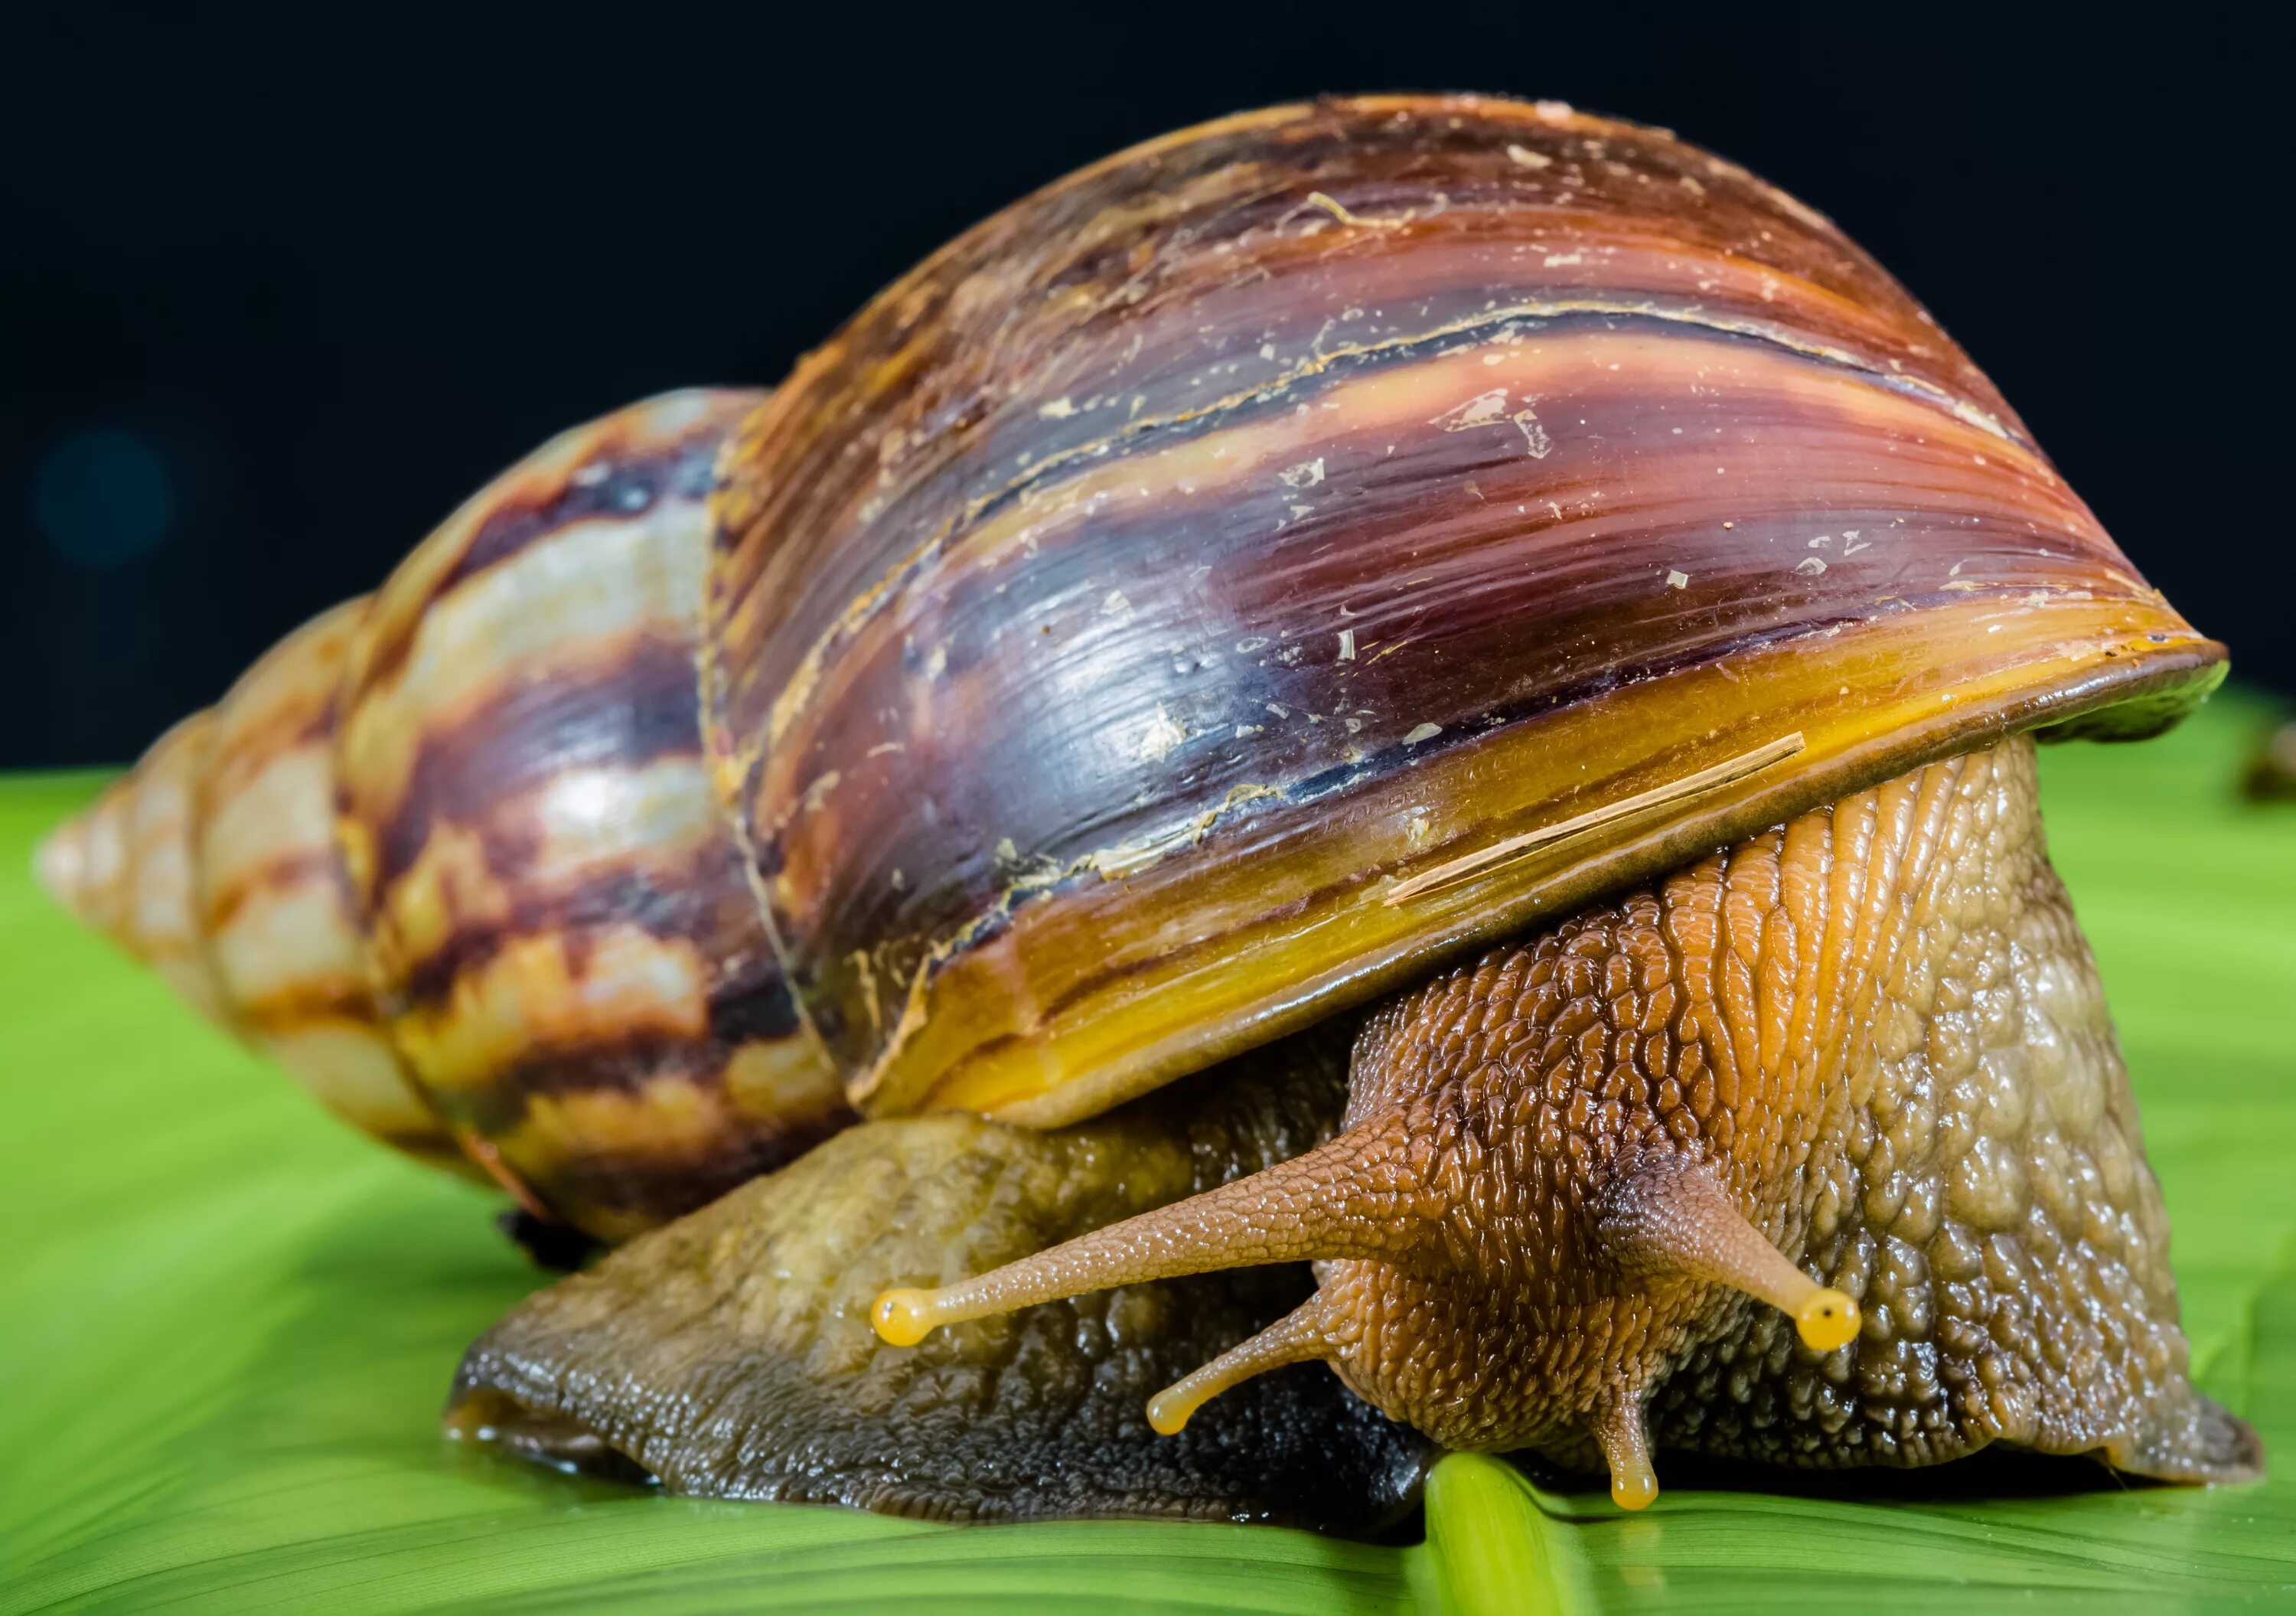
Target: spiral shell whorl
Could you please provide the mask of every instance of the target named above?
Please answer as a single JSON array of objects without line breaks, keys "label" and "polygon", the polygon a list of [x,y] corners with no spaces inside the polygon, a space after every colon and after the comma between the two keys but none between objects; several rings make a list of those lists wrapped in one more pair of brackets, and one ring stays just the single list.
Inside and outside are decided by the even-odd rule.
[{"label": "spiral shell whorl", "polygon": [[332,847],[332,703],[346,628],[364,605],[354,601],[294,631],[249,670],[220,703],[177,724],[82,815],[53,833],[37,853],[37,874],[61,906],[149,966],[201,1014],[280,1063],[325,1107],[357,1128],[419,1159],[472,1176],[477,1171],[401,1068],[367,988],[361,945],[347,906]]},{"label": "spiral shell whorl", "polygon": [[442,1117],[545,1209],[599,1235],[618,1239],[702,1202],[810,1144],[847,1120],[841,1095],[791,1004],[702,756],[695,669],[709,497],[719,441],[759,400],[750,393],[692,390],[641,404],[562,437],[499,479],[419,546],[379,592],[349,646],[335,761],[339,838],[373,980],[399,1049]]},{"label": "spiral shell whorl", "polygon": [[795,1154],[849,1120],[838,1086],[791,1005],[702,756],[695,671],[708,497],[719,441],[758,402],[756,394],[696,390],[647,401],[561,436],[483,489],[414,551],[381,590],[299,628],[254,666],[217,708],[181,723],[38,854],[38,875],[62,905],[160,972],[182,997],[284,1065],[332,1111],[408,1153],[496,1178],[537,1210],[614,1240],[681,1213]]},{"label": "spiral shell whorl", "polygon": [[203,711],[182,721],[154,742],[132,773],[110,785],[88,812],[49,838],[36,857],[36,872],[52,896],[83,923],[103,932],[163,977],[178,994],[213,1020],[223,1011],[212,974],[207,967],[194,911],[192,839],[194,794],[207,756],[213,715]]},{"label": "spiral shell whorl", "polygon": [[362,598],[336,608],[295,631],[247,671],[213,711],[196,808],[193,869],[206,961],[229,1008],[228,1020],[253,1047],[276,1060],[332,1111],[356,1128],[419,1157],[473,1171],[454,1137],[410,1079],[385,1028],[367,977],[365,950],[334,846],[332,757],[338,690],[352,632],[369,607]]}]

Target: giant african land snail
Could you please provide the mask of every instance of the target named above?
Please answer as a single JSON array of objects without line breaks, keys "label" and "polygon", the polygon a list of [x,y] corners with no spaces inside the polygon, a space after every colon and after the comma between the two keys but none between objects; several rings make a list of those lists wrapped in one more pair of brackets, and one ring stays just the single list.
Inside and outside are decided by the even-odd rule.
[{"label": "giant african land snail", "polygon": [[[1809,1464],[1927,1463],[2000,1440],[2186,1481],[2254,1474],[2254,1434],[2189,1386],[2160,1202],[2087,949],[2041,844],[2031,736],[2140,737],[2172,723],[2221,677],[2223,653],[2144,585],[1985,379],[1881,270],[1808,208],[1660,132],[1507,101],[1403,97],[1290,106],[1182,132],[1078,173],[986,221],[883,293],[773,395],[677,394],[562,438],[467,505],[373,597],[303,631],[51,846],[51,886],[380,1132],[477,1161],[545,1214],[613,1241],[700,1206],[528,1304],[472,1351],[452,1422],[559,1457],[618,1453],[680,1489],[977,1514],[1145,1511],[1371,1522],[1406,1499],[1422,1448],[1303,1369],[1237,1393],[1252,1444],[1149,1436],[1137,1393],[1172,1431],[1212,1392],[1308,1358],[1436,1442],[1603,1465],[1629,1507],[1655,1494],[1652,1443]],[[1174,1276],[1315,1260],[1315,1292]],[[770,1177],[723,1194],[848,1122],[871,1119]]]}]

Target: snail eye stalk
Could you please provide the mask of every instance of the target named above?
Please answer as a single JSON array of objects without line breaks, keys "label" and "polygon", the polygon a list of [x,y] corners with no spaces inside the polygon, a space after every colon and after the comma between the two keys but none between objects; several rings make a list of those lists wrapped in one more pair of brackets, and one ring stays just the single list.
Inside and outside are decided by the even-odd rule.
[{"label": "snail eye stalk", "polygon": [[1397,1193],[1402,1135],[1399,1118],[1376,1119],[1305,1154],[1194,1197],[1119,1222],[964,1282],[935,1289],[895,1288],[877,1296],[870,1317],[880,1337],[894,1346],[914,1346],[936,1327],[1130,1284],[1273,1263],[1355,1258],[1395,1258],[1415,1245],[1420,1226],[1409,1195]]},{"label": "snail eye stalk", "polygon": [[1814,1351],[1833,1351],[1856,1339],[1863,1321],[1857,1302],[1840,1290],[1820,1285],[1787,1259],[1738,1210],[1706,1166],[1686,1157],[1660,1153],[1636,1161],[1614,1178],[1597,1203],[1596,1232],[1605,1253],[1622,1274],[1645,1279],[1721,1284],[1776,1308],[1793,1319],[1800,1340]]}]

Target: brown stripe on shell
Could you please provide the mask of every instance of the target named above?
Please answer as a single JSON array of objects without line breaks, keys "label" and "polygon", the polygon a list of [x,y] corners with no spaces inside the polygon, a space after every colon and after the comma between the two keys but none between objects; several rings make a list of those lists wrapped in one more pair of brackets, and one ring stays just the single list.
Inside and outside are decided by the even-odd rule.
[{"label": "brown stripe on shell", "polygon": [[230,927],[245,906],[308,890],[322,882],[340,882],[339,862],[332,849],[306,848],[271,857],[252,868],[240,873],[205,900],[205,922],[210,932]]},{"label": "brown stripe on shell", "polygon": [[[834,1084],[822,1082],[824,1067],[806,1046],[752,1043],[718,1064],[682,1070],[676,1054],[632,1049],[629,1062],[591,1075],[590,1087],[563,1080],[529,1090],[515,1115],[503,1120],[495,1136],[504,1155],[533,1181],[547,1185],[554,1206],[577,1210],[581,1225],[603,1239],[619,1240],[703,1205],[739,1183],[790,1161],[853,1120]],[[778,1061],[791,1069],[796,1084],[759,1083],[758,1070]]]},{"label": "brown stripe on shell", "polygon": [[[584,768],[499,799],[470,824],[440,827],[430,848],[451,848],[451,874],[431,884],[423,863],[386,890],[376,936],[398,942],[423,931],[430,953],[385,957],[391,972],[394,1031],[442,1111],[458,1126],[494,1141],[501,1159],[554,1210],[605,1239],[694,1206],[750,1173],[787,1159],[849,1119],[838,1085],[801,1028],[763,935],[736,857],[714,813],[648,826],[602,771]],[[570,783],[616,833],[590,841],[536,828]],[[685,779],[701,807],[715,808],[698,755],[655,760],[625,778]],[[731,1093],[762,1065],[784,1073],[767,1109],[743,1107]],[[398,912],[401,900],[425,912],[414,925]]]},{"label": "brown stripe on shell", "polygon": [[718,441],[758,400],[745,394],[690,394],[655,401],[562,437],[457,512],[386,584],[354,647],[337,766],[341,834],[393,1038],[441,1114],[554,1215],[611,1240],[687,1210],[807,1146],[848,1120],[840,1092],[791,1003],[702,755],[695,670],[700,592],[707,559],[706,476]]},{"label": "brown stripe on shell", "polygon": [[372,995],[363,981],[348,975],[313,974],[303,980],[278,983],[266,997],[233,1002],[233,1019],[247,1031],[285,1034],[306,1025],[348,1021],[374,1025],[374,1007]]},{"label": "brown stripe on shell", "polygon": [[[791,931],[928,930],[962,917],[920,911],[922,891],[892,915],[858,910],[867,895],[897,891],[887,873],[971,864],[976,885],[994,880],[1002,840],[1061,869],[1106,849],[1148,848],[1209,801],[1243,816],[1460,742],[1590,685],[1647,677],[1652,659],[1626,629],[1660,609],[1675,624],[1662,653],[1679,661],[1837,621],[1846,599],[2093,590],[2099,549],[2086,513],[2035,457],[1923,405],[1764,344],[1630,324],[1541,329],[1324,383],[1234,422],[1082,472],[1041,499],[1013,502],[951,539],[931,571],[848,637],[816,684],[811,723],[794,721],[766,759],[759,788],[787,816],[758,833]],[[1095,751],[1093,769],[1033,773],[1024,803],[1003,799],[1004,784],[1067,747]],[[1302,462],[1295,406],[1316,411],[1314,456]],[[1414,541],[1405,565],[1381,538],[1408,528]],[[910,812],[919,781],[931,781],[933,814]],[[1899,496],[1906,486],[1934,490],[1918,507]],[[2036,552],[2037,517],[2055,541]]]},{"label": "brown stripe on shell", "polygon": [[[394,803],[373,822],[373,881],[397,882],[415,865],[436,824],[468,822],[506,796],[522,795],[578,771],[597,778],[613,770],[698,753],[692,643],[664,622],[619,639],[588,638],[560,654],[543,653],[504,669],[496,687],[474,699],[485,701],[458,717],[442,712],[424,731]],[[706,778],[694,782],[706,794]]]},{"label": "brown stripe on shell", "polygon": [[533,545],[586,522],[626,528],[642,524],[659,508],[676,524],[679,507],[704,498],[710,492],[717,455],[726,431],[761,401],[761,394],[690,389],[641,403],[562,434],[497,479],[456,512],[394,576],[386,618],[375,626],[365,648],[362,681],[374,685],[396,672],[410,654],[430,607],[480,574],[513,560]]},{"label": "brown stripe on shell", "polygon": [[718,444],[715,432],[703,432],[664,444],[595,444],[589,451],[579,478],[540,488],[528,504],[509,496],[491,501],[486,514],[455,562],[433,585],[433,597],[445,595],[477,573],[515,555],[528,546],[574,522],[597,519],[627,521],[665,499],[695,500],[706,496],[711,488]]},{"label": "brown stripe on shell", "polygon": [[243,675],[217,708],[209,764],[199,802],[198,898],[210,958],[234,1023],[250,1045],[278,1062],[329,1110],[358,1128],[428,1162],[479,1177],[406,1070],[384,1028],[368,982],[363,934],[352,910],[334,840],[332,747],[337,694],[351,636],[367,605],[360,599],[332,610],[290,635]]},{"label": "brown stripe on shell", "polygon": [[658,935],[698,938],[721,925],[739,930],[743,912],[713,913],[742,895],[740,882],[726,879],[727,849],[706,774],[690,743],[681,751],[637,760],[638,767],[573,767],[538,780],[513,783],[458,819],[426,822],[426,839],[394,879],[379,915],[379,937],[402,1005],[436,1010],[456,978],[518,936],[605,927],[629,919]]},{"label": "brown stripe on shell", "polygon": [[[473,496],[404,561],[380,591],[353,647],[340,751],[349,817],[360,827],[384,823],[406,789],[417,748],[505,679],[597,659],[592,652],[651,627],[668,644],[691,646],[704,559],[691,554],[702,493],[689,478],[626,512],[592,510],[579,491],[615,486],[627,464],[702,461],[759,398],[751,393],[701,390],[663,396],[563,434]],[[487,544],[497,500],[512,505],[521,542],[472,562]],[[354,876],[365,893],[378,873],[362,866],[353,841]],[[545,529],[538,516],[550,512],[567,519]]]},{"label": "brown stripe on shell", "polygon": [[[711,750],[740,805],[800,995],[873,1112],[972,1105],[1038,1122],[1071,1118],[1373,992],[1601,885],[2016,726],[2072,720],[2135,732],[2168,722],[2214,680],[2222,657],[2146,587],[1977,370],[1882,271],[1809,209],[1670,136],[1550,109],[1464,98],[1382,98],[1279,110],[1177,135],[1070,177],[977,227],[866,308],[751,421],[727,462],[709,599]],[[1712,767],[1802,729],[1808,747],[1788,765],[1394,906],[1382,889],[1493,843]]]},{"label": "brown stripe on shell", "polygon": [[1362,353],[1483,332],[1508,318],[1596,309],[1660,316],[1702,328],[1755,331],[1857,366],[2017,435],[2022,431],[1993,388],[1880,267],[1822,218],[1734,166],[1652,130],[1501,100],[1382,98],[1273,110],[1164,139],[1071,176],[985,222],[920,267],[808,360],[745,432],[793,477],[736,483],[726,525],[746,555],[723,571],[719,655],[730,689],[766,705],[799,700],[813,619],[862,598],[882,559],[839,537],[857,528],[937,537],[980,504],[1167,428],[1251,403]]},{"label": "brown stripe on shell", "polygon": [[208,962],[193,896],[195,793],[206,760],[214,717],[205,710],[182,721],[152,746],[133,769],[123,803],[121,824],[125,855],[121,881],[126,900],[116,912],[114,936],[161,978],[177,995],[211,1021],[223,1021],[224,1012]]}]

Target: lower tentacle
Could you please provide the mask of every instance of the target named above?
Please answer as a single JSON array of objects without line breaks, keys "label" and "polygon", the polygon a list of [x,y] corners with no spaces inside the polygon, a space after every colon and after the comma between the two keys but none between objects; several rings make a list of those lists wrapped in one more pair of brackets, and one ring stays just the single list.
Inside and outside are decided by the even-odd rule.
[{"label": "lower tentacle", "polygon": [[1603,1452],[1609,1472],[1612,1500],[1623,1510],[1640,1511],[1656,1500],[1659,1489],[1639,1388],[1623,1384],[1598,1407],[1592,1423],[1592,1434]]},{"label": "lower tentacle", "polygon": [[1160,1436],[1178,1435],[1196,1410],[1215,1397],[1263,1373],[1292,1364],[1328,1358],[1332,1349],[1324,1329],[1322,1298],[1319,1293],[1281,1319],[1152,1397],[1148,1405],[1149,1423]]}]

